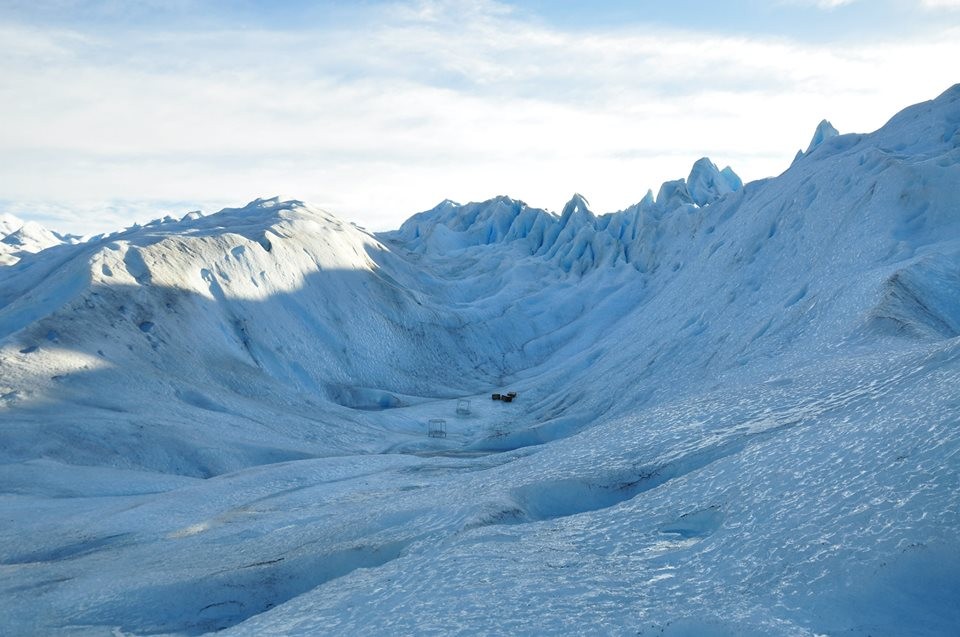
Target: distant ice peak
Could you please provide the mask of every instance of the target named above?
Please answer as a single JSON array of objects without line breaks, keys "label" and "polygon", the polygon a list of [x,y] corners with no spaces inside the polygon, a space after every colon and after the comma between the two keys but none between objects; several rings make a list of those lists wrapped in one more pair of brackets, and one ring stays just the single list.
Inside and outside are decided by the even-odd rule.
[{"label": "distant ice peak", "polygon": [[823,119],[818,125],[816,129],[809,145],[804,154],[808,154],[825,141],[839,135],[839,131],[827,120]]},{"label": "distant ice peak", "polygon": [[287,209],[297,207],[305,207],[306,205],[303,201],[295,199],[284,199],[280,196],[274,196],[272,197],[255,199],[241,208],[242,210],[265,209],[282,208]]},{"label": "distant ice peak", "polygon": [[572,197],[565,205],[562,211],[561,216],[562,219],[568,219],[576,215],[588,215],[590,218],[594,216],[589,207],[589,203],[585,197],[578,193],[574,193]]},{"label": "distant ice peak", "polygon": [[23,220],[8,213],[0,213],[0,239],[20,229],[24,224]]},{"label": "distant ice peak", "polygon": [[687,191],[694,203],[701,207],[712,203],[721,197],[732,192],[736,192],[742,188],[742,181],[736,173],[728,166],[721,170],[707,157],[702,157],[694,163],[686,182]]},{"label": "distant ice peak", "polygon": [[662,210],[672,209],[684,205],[694,203],[687,188],[686,181],[682,178],[675,180],[670,180],[665,182],[661,185],[656,198],[656,205]]}]

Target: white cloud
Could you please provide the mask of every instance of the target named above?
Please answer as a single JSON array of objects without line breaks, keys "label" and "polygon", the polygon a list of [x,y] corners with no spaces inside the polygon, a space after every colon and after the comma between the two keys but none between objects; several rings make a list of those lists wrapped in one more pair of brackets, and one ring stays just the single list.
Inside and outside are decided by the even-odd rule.
[{"label": "white cloud", "polygon": [[960,9],[960,0],[920,0],[921,4],[924,8],[933,10],[942,9],[949,9],[951,10]]},{"label": "white cloud", "polygon": [[[663,181],[685,175],[693,161],[706,154],[751,180],[781,172],[825,116],[844,132],[872,130],[909,103],[931,98],[946,88],[941,61],[960,58],[959,32],[947,30],[921,41],[877,42],[867,47],[844,47],[645,29],[586,32],[563,31],[520,19],[497,4],[471,5],[470,20],[459,20],[458,2],[403,4],[358,28],[320,31],[231,31],[159,34],[133,33],[101,40],[66,32],[35,32],[8,25],[1,28],[0,55],[7,61],[0,84],[0,197],[33,205],[84,202],[89,230],[113,229],[125,200],[141,221],[160,215],[143,211],[144,201],[240,204],[255,197],[284,193],[318,204],[369,227],[386,228],[446,197],[467,201],[505,193],[556,210],[574,190],[585,193],[599,212],[626,207]],[[95,217],[96,201],[110,201],[109,216]],[[62,217],[64,230],[76,230],[85,222]]]},{"label": "white cloud", "polygon": [[853,4],[859,0],[782,0],[782,4],[786,4],[806,6],[813,6],[822,9],[830,10],[841,6]]}]

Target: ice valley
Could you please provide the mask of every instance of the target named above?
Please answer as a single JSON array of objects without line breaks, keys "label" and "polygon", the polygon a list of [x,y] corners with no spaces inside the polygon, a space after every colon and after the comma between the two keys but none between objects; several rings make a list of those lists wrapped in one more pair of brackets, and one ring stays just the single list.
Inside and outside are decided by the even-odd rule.
[{"label": "ice valley", "polygon": [[[934,100],[907,108],[875,133],[839,135],[825,122],[790,168],[776,178],[746,183],[706,159],[624,211],[596,216],[579,194],[557,215],[506,197],[462,205],[447,201],[387,233],[372,233],[298,201],[260,199],[241,208],[156,222],[80,242],[35,230],[9,240],[0,274],[0,633],[15,635],[227,634],[232,635],[574,634],[687,635],[952,635],[960,622],[960,84]],[[446,420],[447,437],[426,436],[430,419]],[[491,392],[517,391],[513,403],[491,400]],[[14,237],[14,221],[4,218],[4,237]]]}]

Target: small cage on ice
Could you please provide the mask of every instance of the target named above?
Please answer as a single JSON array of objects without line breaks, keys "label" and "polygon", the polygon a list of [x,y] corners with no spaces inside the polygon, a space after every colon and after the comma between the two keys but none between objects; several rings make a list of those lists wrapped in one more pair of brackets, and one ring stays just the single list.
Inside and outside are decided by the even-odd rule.
[{"label": "small cage on ice", "polygon": [[460,399],[457,404],[456,413],[461,416],[470,415],[471,412],[470,407],[470,401],[465,399]]},{"label": "small cage on ice", "polygon": [[431,419],[428,423],[428,436],[436,438],[446,438],[447,434],[446,427],[446,420],[442,419]]}]

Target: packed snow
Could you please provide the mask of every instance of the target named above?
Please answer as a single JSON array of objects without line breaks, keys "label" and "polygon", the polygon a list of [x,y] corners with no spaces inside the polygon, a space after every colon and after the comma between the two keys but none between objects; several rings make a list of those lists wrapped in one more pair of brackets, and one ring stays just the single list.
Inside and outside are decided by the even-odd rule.
[{"label": "packed snow", "polygon": [[[464,205],[449,201],[411,218],[395,231],[374,234],[302,202],[265,199],[207,216],[191,213],[75,243],[59,238],[0,269],[0,633],[14,635],[191,635],[556,634],[854,636],[955,635],[960,618],[960,84],[934,100],[905,109],[875,134],[839,135],[826,121],[782,176],[746,184],[707,158],[623,211],[597,215],[578,194],[557,214],[505,197]],[[3,219],[4,244],[25,226]],[[428,436],[429,422],[443,419],[446,436]],[[490,397],[516,391],[512,403]]]}]

